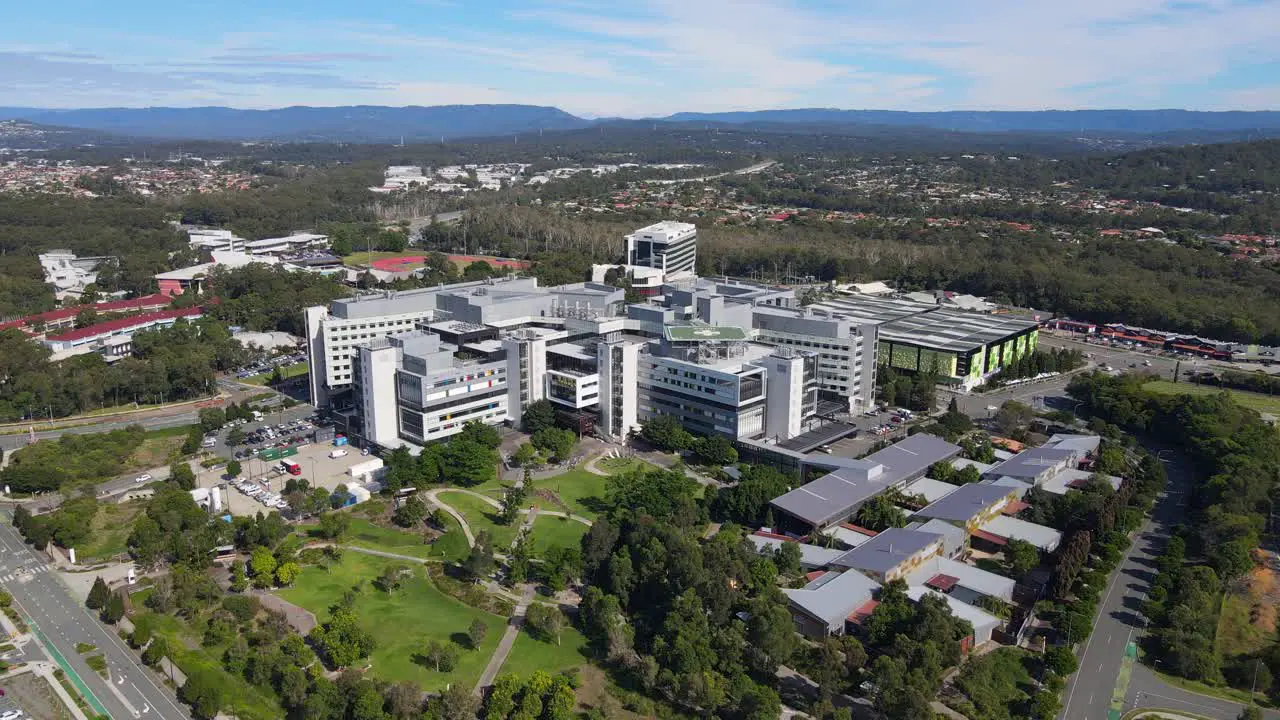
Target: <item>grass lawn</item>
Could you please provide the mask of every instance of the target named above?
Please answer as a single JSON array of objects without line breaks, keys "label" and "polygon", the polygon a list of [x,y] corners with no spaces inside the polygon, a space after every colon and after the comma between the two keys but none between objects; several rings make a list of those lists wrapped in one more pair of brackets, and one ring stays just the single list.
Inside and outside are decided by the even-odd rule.
[{"label": "grass lawn", "polygon": [[[280,366],[281,375],[284,380],[308,374],[307,362],[302,362],[289,365]],[[266,385],[272,376],[272,371],[256,374],[240,381],[246,384],[262,386]]]},{"label": "grass lawn", "polygon": [[127,539],[132,530],[136,518],[145,510],[146,500],[119,504],[100,504],[91,523],[90,541],[77,549],[77,555],[82,561],[105,560],[127,551]]},{"label": "grass lawn", "polygon": [[552,547],[579,547],[582,537],[588,530],[587,526],[579,522],[553,516],[538,516],[533,523],[530,549],[534,556],[540,556]]},{"label": "grass lawn", "polygon": [[[603,507],[605,491],[608,477],[594,474],[584,469],[578,468],[549,478],[533,481],[533,502],[543,509],[558,510],[562,508],[546,499],[536,495],[538,491],[553,492],[575,513],[593,520]],[[635,469],[651,470],[656,468],[648,463],[635,459],[612,458],[598,462],[600,469],[608,471],[613,474],[618,474]]]},{"label": "grass lawn", "polygon": [[390,258],[405,257],[421,257],[427,254],[423,251],[388,252],[384,251],[363,251],[361,252],[355,252],[343,258],[343,263],[348,266],[367,265],[372,261]]},{"label": "grass lawn", "polygon": [[1229,657],[1242,654],[1252,654],[1269,646],[1274,642],[1275,631],[1263,628],[1251,621],[1251,610],[1255,601],[1246,589],[1243,593],[1235,592],[1228,592],[1224,598],[1215,641],[1217,651],[1220,657]]},{"label": "grass lawn", "polygon": [[[1192,692],[1244,704],[1249,702],[1249,692],[1240,690],[1226,686],[1214,686],[1164,673],[1151,667],[1157,677],[1170,685]],[[1265,693],[1256,693],[1254,697],[1255,703],[1262,707],[1274,707]]]},{"label": "grass lawn", "polygon": [[234,715],[243,720],[275,720],[283,716],[283,711],[276,698],[251,685],[242,678],[228,673],[222,668],[220,658],[226,646],[201,647],[199,635],[174,616],[144,612],[133,615],[134,626],[149,625],[153,634],[165,636],[170,658],[188,677],[195,672],[207,672],[220,679],[227,691],[228,705],[223,712]]},{"label": "grass lawn", "polygon": [[[315,613],[322,622],[328,615],[328,608],[340,600],[345,592],[358,582],[365,581],[365,587],[355,603],[355,611],[377,642],[377,648],[370,659],[374,675],[390,681],[411,680],[429,691],[443,689],[447,684],[461,682],[468,688],[477,681],[505,628],[505,619],[469,607],[443,594],[428,581],[421,566],[413,568],[413,576],[391,595],[372,587],[371,582],[391,560],[355,553],[345,553],[341,562],[329,571],[313,566],[305,567],[294,586],[280,591],[282,597]],[[432,639],[445,643],[463,640],[456,669],[450,673],[438,673],[419,657]],[[471,650],[465,646],[465,632],[475,618],[481,619],[489,628],[479,650]]]},{"label": "grass lawn", "polygon": [[1162,394],[1179,394],[1202,395],[1214,394],[1225,391],[1229,393],[1236,402],[1243,406],[1263,413],[1280,414],[1280,397],[1245,391],[1230,389],[1225,389],[1209,385],[1198,385],[1185,382],[1175,383],[1163,380],[1153,380],[1143,384],[1143,389]]},{"label": "grass lawn", "polygon": [[498,509],[473,496],[464,493],[447,491],[437,494],[440,500],[460,513],[467,521],[473,533],[477,535],[482,531],[489,531],[496,549],[503,551],[510,548],[520,527],[518,522],[508,525],[498,524]]},{"label": "grass lawn", "polygon": [[347,534],[341,540],[342,544],[428,559],[433,556],[433,546],[425,543],[421,535],[403,530],[383,527],[361,518],[352,517]]},{"label": "grass lawn", "polygon": [[553,641],[544,641],[533,637],[528,632],[522,631],[517,638],[510,654],[499,674],[514,674],[525,680],[535,671],[542,670],[553,675],[562,671],[581,666],[587,662],[585,637],[575,629],[570,627],[561,633],[560,646]]}]

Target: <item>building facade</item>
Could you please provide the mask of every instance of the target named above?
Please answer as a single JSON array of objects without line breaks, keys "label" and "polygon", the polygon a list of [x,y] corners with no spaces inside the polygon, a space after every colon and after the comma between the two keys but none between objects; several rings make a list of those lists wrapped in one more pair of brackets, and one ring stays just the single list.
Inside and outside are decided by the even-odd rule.
[{"label": "building facade", "polygon": [[697,229],[693,224],[669,221],[663,221],[638,230],[627,236],[628,265],[658,269],[669,275],[676,273],[694,274],[696,266],[696,247]]}]

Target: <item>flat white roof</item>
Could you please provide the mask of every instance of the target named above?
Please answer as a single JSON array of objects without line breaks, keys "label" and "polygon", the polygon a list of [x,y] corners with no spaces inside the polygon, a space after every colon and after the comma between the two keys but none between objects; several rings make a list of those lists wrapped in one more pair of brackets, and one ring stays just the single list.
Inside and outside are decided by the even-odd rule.
[{"label": "flat white roof", "polygon": [[924,477],[911,482],[902,491],[908,495],[923,495],[927,502],[931,503],[944,497],[957,490],[959,486],[930,478]]},{"label": "flat white roof", "polygon": [[[1045,481],[1040,487],[1046,491],[1059,495],[1064,495],[1075,488],[1071,487],[1070,483],[1083,480],[1087,480],[1095,474],[1088,471],[1071,468],[1063,471]],[[1118,489],[1122,481],[1118,476],[1102,475],[1114,489]]]},{"label": "flat white roof", "polygon": [[932,562],[926,563],[906,577],[907,585],[925,585],[929,580],[937,575],[946,575],[955,578],[959,585],[981,594],[1009,601],[1012,597],[1016,583],[1013,579],[944,557],[937,557]]},{"label": "flat white roof", "polygon": [[827,529],[826,533],[852,548],[857,547],[869,541],[874,537],[837,525]]},{"label": "flat white roof", "polygon": [[997,515],[982,525],[980,529],[1005,538],[1023,540],[1046,552],[1051,552],[1057,548],[1062,538],[1062,533],[1054,528],[1029,522],[1004,515]]}]

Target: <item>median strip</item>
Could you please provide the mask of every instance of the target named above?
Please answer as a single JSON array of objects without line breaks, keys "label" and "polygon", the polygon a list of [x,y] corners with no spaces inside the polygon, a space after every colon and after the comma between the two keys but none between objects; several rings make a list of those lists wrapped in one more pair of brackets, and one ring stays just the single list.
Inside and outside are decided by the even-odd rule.
[{"label": "median strip", "polygon": [[64,656],[60,653],[49,639],[29,617],[27,622],[42,645],[67,676],[78,691],[98,714],[109,717],[109,713],[87,686],[82,679],[70,665]]}]

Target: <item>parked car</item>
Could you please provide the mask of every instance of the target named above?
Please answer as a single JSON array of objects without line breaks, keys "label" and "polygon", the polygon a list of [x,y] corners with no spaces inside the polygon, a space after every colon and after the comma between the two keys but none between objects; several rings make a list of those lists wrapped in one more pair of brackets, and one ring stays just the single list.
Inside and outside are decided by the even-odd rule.
[{"label": "parked car", "polygon": [[134,483],[145,483],[150,482],[154,479],[152,475],[148,473],[144,473],[134,478]]}]

